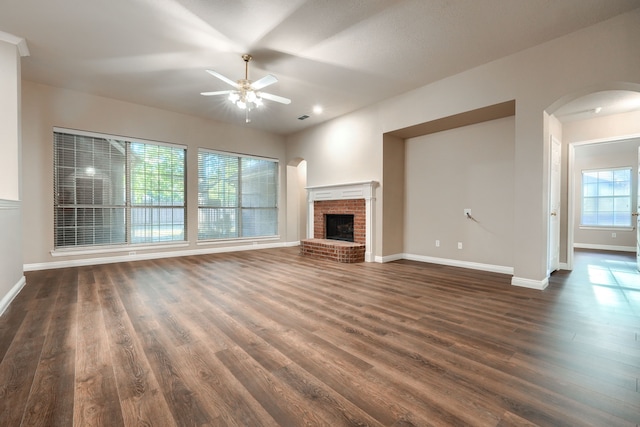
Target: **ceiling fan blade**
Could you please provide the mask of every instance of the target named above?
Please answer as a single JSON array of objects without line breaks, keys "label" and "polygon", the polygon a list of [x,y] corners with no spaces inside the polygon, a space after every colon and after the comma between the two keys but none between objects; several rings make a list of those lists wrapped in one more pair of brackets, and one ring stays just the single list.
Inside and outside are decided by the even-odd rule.
[{"label": "ceiling fan blade", "polygon": [[258,95],[262,98],[284,104],[290,104],[292,100],[280,96],[262,92]]},{"label": "ceiling fan blade", "polygon": [[251,86],[254,90],[258,90],[275,83],[279,80],[274,76],[270,74],[269,74],[256,81],[251,84]]},{"label": "ceiling fan blade", "polygon": [[207,96],[220,95],[224,95],[229,94],[235,92],[232,90],[227,90],[223,91],[205,92],[201,92],[201,95]]},{"label": "ceiling fan blade", "polygon": [[206,70],[208,73],[232,86],[236,88],[239,88],[238,83],[232,80],[213,70]]}]

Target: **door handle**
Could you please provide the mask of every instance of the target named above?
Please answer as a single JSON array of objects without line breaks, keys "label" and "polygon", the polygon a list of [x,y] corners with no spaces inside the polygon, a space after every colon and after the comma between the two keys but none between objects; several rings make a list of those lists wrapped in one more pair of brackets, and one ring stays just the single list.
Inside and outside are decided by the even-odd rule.
[{"label": "door handle", "polygon": [[552,216],[557,216],[557,213],[554,211],[549,214]]}]

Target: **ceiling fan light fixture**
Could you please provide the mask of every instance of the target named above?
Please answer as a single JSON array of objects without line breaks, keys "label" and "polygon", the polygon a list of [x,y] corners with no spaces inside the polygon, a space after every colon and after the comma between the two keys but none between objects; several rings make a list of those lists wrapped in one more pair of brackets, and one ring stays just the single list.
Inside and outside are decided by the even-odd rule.
[{"label": "ceiling fan light fixture", "polygon": [[220,95],[228,95],[227,99],[239,109],[246,111],[246,122],[250,123],[249,112],[254,109],[261,107],[264,99],[277,102],[283,104],[289,104],[292,100],[277,95],[261,92],[261,89],[277,82],[277,78],[270,74],[265,76],[254,82],[249,79],[248,64],[252,58],[250,54],[241,55],[245,63],[245,74],[244,79],[234,81],[213,70],[205,70],[211,75],[223,81],[234,88],[236,90],[201,92],[201,95],[207,96]]}]

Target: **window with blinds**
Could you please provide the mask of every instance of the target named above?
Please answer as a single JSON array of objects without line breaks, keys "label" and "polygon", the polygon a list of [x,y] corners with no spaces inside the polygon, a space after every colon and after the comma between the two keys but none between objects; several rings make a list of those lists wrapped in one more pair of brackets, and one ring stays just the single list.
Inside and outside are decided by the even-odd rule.
[{"label": "window with blinds", "polygon": [[54,242],[56,248],[153,243],[185,240],[185,147],[149,142],[143,142],[97,134],[68,132],[56,130],[54,134]]},{"label": "window with blinds", "polygon": [[278,225],[277,190],[278,164],[277,160],[251,157],[227,153],[223,153],[200,149],[198,155],[198,240],[261,237],[277,235]]}]

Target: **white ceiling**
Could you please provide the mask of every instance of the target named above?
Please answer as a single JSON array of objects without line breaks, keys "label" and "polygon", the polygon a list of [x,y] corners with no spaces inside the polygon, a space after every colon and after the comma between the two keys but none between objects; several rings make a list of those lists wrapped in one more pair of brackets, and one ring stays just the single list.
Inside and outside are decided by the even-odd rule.
[{"label": "white ceiling", "polygon": [[[292,99],[290,106],[269,102],[264,110],[252,113],[252,123],[245,125],[281,134],[289,134],[329,119],[602,21],[640,6],[640,0],[107,0],[2,0],[0,4],[0,30],[26,39],[31,55],[22,60],[23,79],[203,117],[244,125],[244,114],[230,108],[224,97],[202,97],[199,92],[229,89],[225,83],[204,72],[209,67],[235,80],[244,76],[243,52],[253,54],[249,77],[255,80],[269,73],[276,75],[280,81],[269,87],[268,92]],[[314,114],[311,109],[316,103],[324,106],[324,114]],[[303,121],[296,119],[304,113],[312,117]]]},{"label": "white ceiling", "polygon": [[566,122],[584,120],[602,116],[623,113],[640,110],[640,93],[636,92],[621,90],[610,90],[596,92],[580,97],[565,104],[553,113],[562,122]]}]

